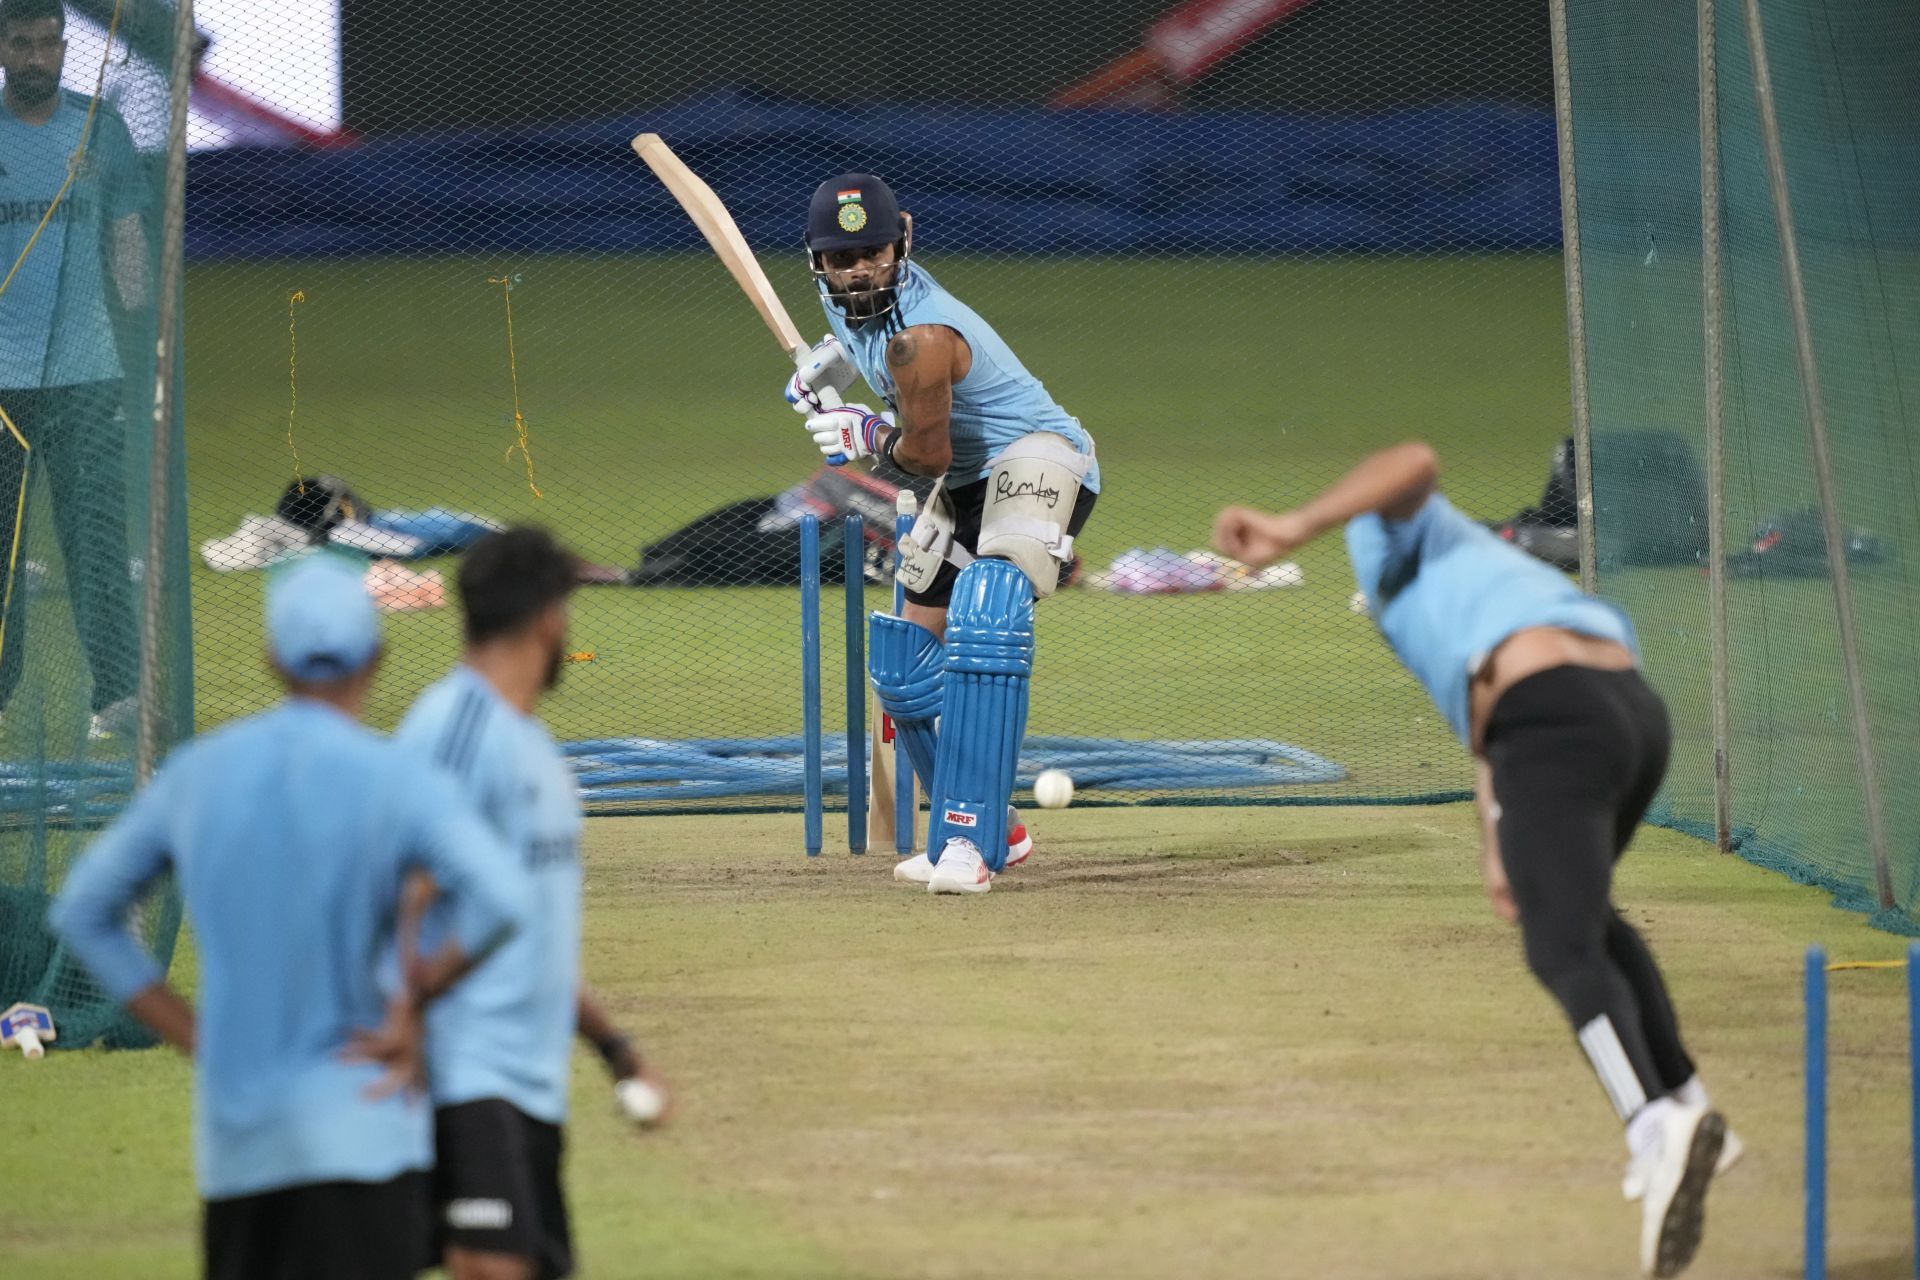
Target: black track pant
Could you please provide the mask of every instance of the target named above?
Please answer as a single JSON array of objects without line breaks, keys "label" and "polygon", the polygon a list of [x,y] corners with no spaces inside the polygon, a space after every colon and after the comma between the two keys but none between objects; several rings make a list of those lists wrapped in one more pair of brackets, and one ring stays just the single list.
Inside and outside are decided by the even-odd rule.
[{"label": "black track pant", "polygon": [[[0,389],[0,404],[31,446],[32,468],[45,473],[55,535],[65,567],[74,623],[93,676],[91,707],[95,713],[137,692],[139,651],[128,556],[126,475],[124,469],[126,423],[119,414],[118,383],[97,383],[29,390]],[[0,653],[0,710],[10,700],[29,659],[26,559],[51,559],[49,547],[24,545],[18,549]],[[30,478],[20,465],[18,451],[10,439],[0,443],[0,585],[4,585],[23,480]],[[51,638],[32,643],[51,647]]]},{"label": "black track pant", "polygon": [[1621,1118],[1683,1084],[1696,1070],[1681,1042],[1675,1013],[1655,961],[1638,933],[1610,905],[1611,872],[1661,783],[1668,761],[1671,731],[1663,703],[1637,672],[1567,666],[1544,671],[1519,681],[1502,695],[1488,719],[1484,745],[1499,813],[1497,831],[1503,861],[1516,903],[1529,967],[1562,1007]]}]

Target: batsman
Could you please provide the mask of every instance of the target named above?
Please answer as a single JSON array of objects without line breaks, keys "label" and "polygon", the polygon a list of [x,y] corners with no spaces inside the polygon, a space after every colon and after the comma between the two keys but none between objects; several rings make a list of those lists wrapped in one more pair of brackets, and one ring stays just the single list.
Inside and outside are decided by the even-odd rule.
[{"label": "batsman", "polygon": [[[931,802],[927,853],[898,863],[894,875],[938,893],[985,893],[997,873],[1026,859],[1032,845],[1009,802],[1027,718],[1035,602],[1055,592],[1101,487],[1091,435],[1051,397],[991,326],[912,259],[913,223],[886,182],[871,174],[844,173],[819,186],[810,201],[805,246],[831,332],[803,362],[787,386],[787,397],[830,462],[878,457],[912,474],[941,478],[901,549],[905,615],[872,614],[869,649],[872,683]],[[880,413],[863,404],[835,405],[859,376],[886,402]]]}]

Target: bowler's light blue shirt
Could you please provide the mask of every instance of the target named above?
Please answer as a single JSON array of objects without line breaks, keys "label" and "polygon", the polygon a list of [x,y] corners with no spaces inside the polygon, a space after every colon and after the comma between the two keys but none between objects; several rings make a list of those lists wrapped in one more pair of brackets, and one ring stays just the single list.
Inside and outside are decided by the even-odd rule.
[{"label": "bowler's light blue shirt", "polygon": [[108,309],[108,245],[114,223],[141,210],[148,198],[149,184],[124,121],[112,104],[103,101],[94,113],[92,135],[76,179],[58,205],[53,205],[84,136],[90,98],[61,88],[52,116],[40,126],[26,124],[0,102],[0,273],[14,264],[51,206],[55,211],[0,300],[0,388],[32,389],[118,379],[122,373]]},{"label": "bowler's light blue shirt", "polygon": [[1503,640],[1526,627],[1556,627],[1623,644],[1638,653],[1631,620],[1617,607],[1584,594],[1564,574],[1509,545],[1435,493],[1408,521],[1389,520],[1371,513],[1354,518],[1346,527],[1347,547],[1358,584],[1384,637],[1405,666],[1425,687],[1457,736],[1465,743],[1470,737],[1469,683],[1474,672]]},{"label": "bowler's light blue shirt", "polygon": [[366,1096],[382,1068],[342,1060],[352,1032],[383,1022],[395,952],[394,930],[403,880],[413,869],[428,872],[446,893],[449,930],[469,954],[483,955],[526,920],[526,880],[447,778],[392,743],[323,703],[296,698],[183,745],[73,867],[50,913],[54,928],[112,997],[123,1002],[164,976],[126,926],[128,908],[168,868],[178,877],[199,956],[194,1141],[199,1189],[210,1200],[328,1181],[380,1182],[432,1164],[431,1114],[423,1099],[398,1094],[375,1100]]},{"label": "bowler's light blue shirt", "polygon": [[[529,924],[428,1011],[428,1064],[432,1097],[438,1107],[498,1097],[547,1124],[565,1122],[579,975],[582,888],[578,846],[584,821],[573,773],[542,723],[507,703],[484,676],[462,664],[419,696],[395,734],[406,748],[450,771],[499,841],[491,855],[510,859],[528,880]],[[428,944],[444,925],[436,905],[422,932]]]},{"label": "bowler's light blue shirt", "polygon": [[[988,477],[992,457],[1021,437],[1034,432],[1054,432],[1067,438],[1082,455],[1094,453],[1090,434],[1055,401],[987,322],[939,285],[930,272],[917,263],[910,263],[896,294],[897,314],[852,326],[822,291],[822,304],[831,327],[868,384],[897,412],[897,387],[885,362],[885,347],[902,329],[920,325],[941,325],[960,333],[972,353],[968,375],[953,385],[949,429],[952,460],[948,471],[949,483],[958,486]],[[1100,492],[1100,471],[1096,460],[1081,485],[1089,492]]]}]

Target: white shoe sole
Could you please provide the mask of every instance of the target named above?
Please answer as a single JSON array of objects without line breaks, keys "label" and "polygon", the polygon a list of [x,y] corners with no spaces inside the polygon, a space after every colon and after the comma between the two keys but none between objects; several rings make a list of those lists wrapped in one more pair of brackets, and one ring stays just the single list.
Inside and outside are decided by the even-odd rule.
[{"label": "white shoe sole", "polygon": [[1708,1111],[1695,1127],[1681,1180],[1667,1204],[1662,1218],[1652,1267],[1649,1274],[1657,1279],[1676,1276],[1689,1265],[1698,1249],[1704,1230],[1706,1196],[1724,1144],[1726,1129],[1724,1118],[1716,1111]]},{"label": "white shoe sole", "polygon": [[1714,1169],[1714,1177],[1719,1178],[1740,1162],[1745,1152],[1744,1144],[1737,1134],[1730,1127],[1725,1130],[1724,1141]]},{"label": "white shoe sole", "polygon": [[929,880],[927,885],[929,892],[936,894],[984,894],[991,889],[991,875],[976,881],[940,876],[936,866],[934,877]]},{"label": "white shoe sole", "polygon": [[934,870],[925,855],[916,855],[911,857],[898,860],[893,868],[893,877],[899,881],[916,884],[928,884]]}]

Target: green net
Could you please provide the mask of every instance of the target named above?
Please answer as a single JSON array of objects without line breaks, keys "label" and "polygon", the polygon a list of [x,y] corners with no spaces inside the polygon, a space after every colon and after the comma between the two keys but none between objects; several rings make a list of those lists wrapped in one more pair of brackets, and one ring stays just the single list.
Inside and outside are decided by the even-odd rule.
[{"label": "green net", "polygon": [[[797,1],[549,7],[437,2],[341,6],[337,53],[296,65],[217,61],[253,35],[295,45],[313,34],[291,6],[251,10],[213,31],[207,66],[293,118],[275,145],[196,154],[189,192],[188,375],[200,726],[262,708],[276,693],[258,658],[259,563],[310,535],[280,507],[296,477],[338,476],[353,498],[318,516],[330,541],[369,545],[367,514],[403,531],[434,510],[546,524],[614,579],[575,596],[573,662],[542,713],[574,753],[595,809],[796,807],[801,652],[795,522],[802,510],[838,514],[853,481],[829,475],[780,395],[789,368],[754,312],[628,140],[657,131],[726,203],[808,341],[827,331],[800,240],[812,189],[842,170],[879,171],[916,219],[916,259],[990,324],[1096,440],[1106,483],[1077,549],[1082,576],[1039,608],[1029,750],[1020,775],[1062,761],[1081,783],[1076,803],[1391,801],[1460,797],[1471,782],[1458,745],[1360,613],[1337,539],[1303,551],[1294,572],[1254,580],[1200,557],[1221,504],[1300,501],[1368,450],[1417,434],[1435,440],[1462,508],[1493,521],[1539,504],[1569,424],[1546,14],[1527,0],[1428,9],[1387,0],[1143,0],[1060,9],[1012,2],[831,11]],[[388,725],[458,654],[457,626],[433,591],[394,574],[389,622],[389,657],[370,715]],[[841,602],[823,602],[830,805],[840,804]],[[870,553],[865,608],[888,606],[891,488],[863,489]],[[447,575],[451,560],[426,554],[400,568]],[[337,108],[316,86],[338,75]]]},{"label": "green net", "polygon": [[[1909,931],[1920,889],[1920,671],[1913,552],[1920,544],[1920,477],[1913,454],[1911,406],[1920,405],[1920,105],[1911,87],[1920,34],[1900,4],[1831,5],[1768,0],[1760,8],[1830,455],[1874,771],[1887,838],[1892,903],[1882,902],[1830,565],[1743,7],[1721,1],[1714,42],[1722,232],[1728,769],[1734,842],[1745,857],[1831,889],[1842,903]],[[1707,574],[1707,394],[1703,299],[1698,41],[1692,5],[1573,6],[1569,28],[1591,401],[1600,588],[1635,614],[1653,674],[1674,712],[1677,752],[1662,803],[1669,822],[1711,836],[1716,818],[1710,609]]]},{"label": "green net", "polygon": [[[180,298],[161,296],[162,194],[170,108],[164,35],[172,10],[161,5],[130,3],[66,15],[16,1],[0,7],[7,70],[6,103],[0,113],[5,285],[0,295],[0,542],[5,549],[4,629],[0,636],[0,1008],[20,999],[52,1009],[61,1045],[140,1042],[143,1036],[56,945],[43,926],[47,903],[90,833],[122,806],[133,787],[144,661],[150,663],[146,722],[160,744],[191,727],[190,618],[185,590],[184,466],[176,418],[170,457],[155,458],[154,440],[156,320]],[[138,910],[138,926],[157,957],[170,957],[179,919],[177,895],[160,885]],[[159,610],[146,618],[146,587],[160,573]],[[138,49],[123,37],[135,28],[146,32]],[[149,562],[156,528],[162,562]],[[155,522],[151,493],[162,496]]]}]

